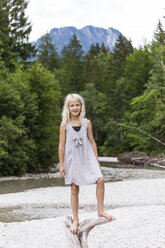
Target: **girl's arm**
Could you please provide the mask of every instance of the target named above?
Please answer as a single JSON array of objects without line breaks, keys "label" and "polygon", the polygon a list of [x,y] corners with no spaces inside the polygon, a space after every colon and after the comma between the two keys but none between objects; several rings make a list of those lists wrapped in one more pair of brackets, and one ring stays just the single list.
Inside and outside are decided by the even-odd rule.
[{"label": "girl's arm", "polygon": [[98,153],[96,144],[93,136],[92,125],[90,120],[87,120],[87,132],[89,140],[91,144],[97,160],[100,167],[101,169],[100,161],[99,163],[98,157]]},{"label": "girl's arm", "polygon": [[65,142],[66,133],[65,126],[60,126],[60,130],[59,143],[59,147],[58,152],[59,156],[60,168],[60,173],[63,178],[65,177],[65,172],[63,160],[64,160],[64,156]]}]

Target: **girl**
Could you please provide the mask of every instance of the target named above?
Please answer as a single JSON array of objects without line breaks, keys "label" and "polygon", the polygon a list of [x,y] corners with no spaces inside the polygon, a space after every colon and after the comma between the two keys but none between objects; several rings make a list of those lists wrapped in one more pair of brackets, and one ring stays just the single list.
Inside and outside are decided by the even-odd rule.
[{"label": "girl", "polygon": [[60,172],[61,176],[65,179],[65,184],[71,185],[71,204],[73,215],[73,222],[70,231],[75,234],[77,230],[79,224],[78,211],[78,205],[79,203],[78,198],[79,190],[79,186],[93,183],[97,184],[96,192],[98,211],[98,216],[102,216],[106,217],[109,221],[112,220],[112,216],[105,212],[103,207],[104,195],[104,181],[103,176],[101,172],[101,168],[100,164],[98,160],[97,147],[93,137],[92,129],[92,125],[89,119],[84,118],[85,114],[85,108],[83,99],[80,95],[76,94],[70,94],[66,96],[62,114],[62,122],[60,127],[59,150]]}]

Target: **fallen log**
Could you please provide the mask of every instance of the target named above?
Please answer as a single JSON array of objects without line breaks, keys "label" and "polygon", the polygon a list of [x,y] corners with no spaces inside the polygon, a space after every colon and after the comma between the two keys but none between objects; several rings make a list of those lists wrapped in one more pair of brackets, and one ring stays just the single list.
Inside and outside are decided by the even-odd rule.
[{"label": "fallen log", "polygon": [[132,152],[126,152],[119,155],[118,158],[119,162],[126,164],[136,165],[140,167],[148,167],[157,166],[155,167],[165,168],[165,158],[164,156],[160,157],[161,156],[153,157],[148,157],[145,153],[136,151]]},{"label": "fallen log", "polygon": [[156,163],[150,165],[153,166],[165,169],[165,166],[158,164],[154,164]]},{"label": "fallen log", "polygon": [[88,248],[88,244],[87,240],[89,232],[96,226],[101,225],[107,223],[111,223],[109,222],[116,220],[113,217],[111,221],[109,221],[104,217],[90,218],[83,221],[79,223],[78,230],[76,234],[74,234],[70,231],[70,227],[71,227],[73,221],[71,216],[67,216],[63,223],[63,225],[65,232],[67,240],[68,246],[68,248]]}]

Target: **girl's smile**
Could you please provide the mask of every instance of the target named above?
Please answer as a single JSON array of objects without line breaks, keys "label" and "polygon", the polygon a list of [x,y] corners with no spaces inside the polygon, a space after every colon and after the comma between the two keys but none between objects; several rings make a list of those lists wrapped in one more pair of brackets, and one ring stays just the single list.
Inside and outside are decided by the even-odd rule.
[{"label": "girl's smile", "polygon": [[69,111],[72,116],[79,116],[79,115],[81,111],[81,105],[79,101],[77,100],[73,100],[69,102]]}]

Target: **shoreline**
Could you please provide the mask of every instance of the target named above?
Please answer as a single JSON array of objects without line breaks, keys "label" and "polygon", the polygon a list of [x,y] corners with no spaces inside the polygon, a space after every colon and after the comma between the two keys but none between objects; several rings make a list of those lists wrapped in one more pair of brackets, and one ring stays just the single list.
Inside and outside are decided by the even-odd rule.
[{"label": "shoreline", "polygon": [[59,172],[55,172],[57,173],[28,173],[22,176],[12,176],[0,177],[0,182],[8,181],[23,180],[33,179],[48,178],[59,178],[60,176]]},{"label": "shoreline", "polygon": [[[21,176],[0,176],[0,182],[8,181],[23,180],[33,179],[48,178],[59,178],[61,177],[58,169],[56,172],[52,172],[38,173],[26,173],[25,175]],[[102,169],[104,170],[104,168],[121,169],[134,169],[141,170],[139,169],[146,170],[151,170],[160,171],[164,171],[164,168],[156,168],[152,166],[137,166],[129,164],[119,164],[116,166],[115,167],[116,162],[114,162],[113,161],[111,166],[108,165],[108,163],[103,161]],[[114,163],[114,165],[112,164]]]}]

